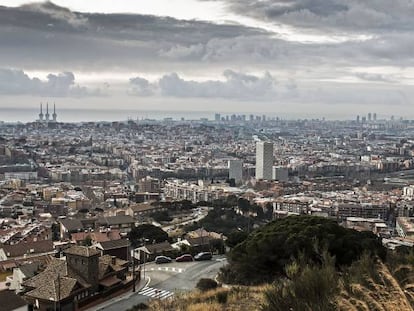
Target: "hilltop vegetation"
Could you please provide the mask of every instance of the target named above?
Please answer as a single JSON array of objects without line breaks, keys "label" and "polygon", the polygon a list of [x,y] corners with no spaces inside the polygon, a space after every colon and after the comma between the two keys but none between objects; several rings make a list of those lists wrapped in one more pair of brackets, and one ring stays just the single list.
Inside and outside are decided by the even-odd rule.
[{"label": "hilltop vegetation", "polygon": [[222,273],[223,281],[227,283],[248,285],[272,282],[277,277],[285,276],[285,267],[301,255],[308,263],[317,264],[322,264],[321,250],[326,249],[330,256],[334,256],[338,267],[351,265],[356,260],[365,252],[384,258],[386,253],[379,239],[373,234],[369,232],[360,232],[339,226],[335,221],[323,218],[308,216],[292,216],[272,222],[254,232],[245,240],[234,247],[228,255],[229,265]]},{"label": "hilltop vegetation", "polygon": [[412,248],[404,248],[388,253],[377,237],[371,233],[359,232],[340,227],[335,221],[321,218],[305,217],[290,217],[272,222],[251,234],[234,247],[229,255],[229,264],[220,277],[225,281],[230,281],[234,284],[229,287],[198,291],[179,295],[172,300],[153,302],[150,306],[150,310],[187,311],[249,310],[272,311],[283,311],[287,310],[302,311],[386,311],[391,310],[408,311],[414,309],[414,252]]}]

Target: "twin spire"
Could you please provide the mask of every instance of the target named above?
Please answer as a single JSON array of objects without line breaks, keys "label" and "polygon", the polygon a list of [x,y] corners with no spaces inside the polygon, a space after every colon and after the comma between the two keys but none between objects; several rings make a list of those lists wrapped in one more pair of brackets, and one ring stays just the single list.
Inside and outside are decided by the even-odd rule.
[{"label": "twin spire", "polygon": [[57,122],[56,106],[54,105],[52,117],[52,121],[50,118],[48,103],[46,103],[46,112],[47,113],[43,114],[43,105],[44,104],[40,103],[40,110],[39,119],[38,121],[42,123],[46,123],[53,122],[53,123]]}]

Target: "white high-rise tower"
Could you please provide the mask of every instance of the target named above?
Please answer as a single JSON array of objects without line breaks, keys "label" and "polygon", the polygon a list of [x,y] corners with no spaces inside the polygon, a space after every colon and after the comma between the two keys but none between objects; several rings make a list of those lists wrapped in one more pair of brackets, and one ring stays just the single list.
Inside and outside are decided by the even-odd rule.
[{"label": "white high-rise tower", "polygon": [[256,179],[260,179],[271,180],[272,178],[273,155],[273,143],[269,142],[261,142],[256,142]]},{"label": "white high-rise tower", "polygon": [[243,161],[241,160],[230,160],[228,161],[229,175],[229,179],[234,179],[234,180],[236,184],[240,184],[242,182],[243,178]]}]

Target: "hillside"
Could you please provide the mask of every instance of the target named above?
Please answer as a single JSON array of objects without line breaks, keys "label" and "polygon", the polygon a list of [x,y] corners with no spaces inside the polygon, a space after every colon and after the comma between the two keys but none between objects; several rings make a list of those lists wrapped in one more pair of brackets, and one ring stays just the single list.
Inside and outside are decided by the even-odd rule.
[{"label": "hillside", "polygon": [[222,269],[220,276],[221,281],[232,285],[212,290],[197,291],[179,295],[169,301],[153,301],[150,306],[151,310],[191,311],[242,310],[281,311],[291,310],[298,311],[385,311],[394,310],[403,311],[414,310],[414,250],[410,248],[398,248],[394,251],[388,251],[383,247],[379,238],[370,232],[360,232],[339,226],[335,221],[322,218],[302,216],[303,217],[290,217],[274,221],[250,234],[246,239],[234,246],[228,255],[229,265]]},{"label": "hillside", "polygon": [[[413,279],[414,271],[412,266],[402,266],[393,273],[398,274],[402,270],[406,270],[410,276],[402,280],[401,285],[399,280],[384,263],[378,262],[374,268],[375,276],[371,276],[366,273],[362,275],[358,276],[359,282],[355,281],[350,283],[342,277],[338,281],[338,292],[332,298],[332,306],[318,310],[363,311],[388,311],[392,310],[405,311],[410,311],[414,310],[414,277]],[[221,288],[205,292],[201,292],[197,290],[187,294],[178,295],[176,298],[166,301],[153,301],[150,305],[149,310],[178,311],[222,311],[279,310],[283,310],[285,306],[280,306],[280,308],[273,308],[266,297],[272,292],[272,285],[265,286],[237,286],[229,288]],[[292,310],[314,311],[318,309],[307,306],[303,302],[299,296],[298,304],[303,306]],[[286,297],[279,297],[283,299]]]}]

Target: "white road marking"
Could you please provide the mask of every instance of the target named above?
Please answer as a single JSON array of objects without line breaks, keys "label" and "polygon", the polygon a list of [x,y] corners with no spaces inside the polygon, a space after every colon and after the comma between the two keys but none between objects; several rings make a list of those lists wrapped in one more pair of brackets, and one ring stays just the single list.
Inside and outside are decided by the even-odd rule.
[{"label": "white road marking", "polygon": [[146,287],[137,293],[139,294],[156,299],[164,300],[174,295],[174,293],[167,290],[163,290],[150,287]]}]

